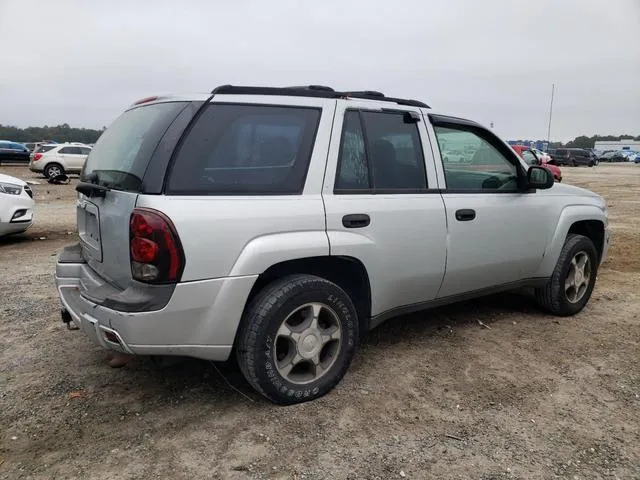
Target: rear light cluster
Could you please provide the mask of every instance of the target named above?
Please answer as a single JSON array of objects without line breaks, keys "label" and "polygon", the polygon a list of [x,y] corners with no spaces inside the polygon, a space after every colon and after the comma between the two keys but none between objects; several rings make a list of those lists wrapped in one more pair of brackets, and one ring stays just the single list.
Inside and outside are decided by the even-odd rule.
[{"label": "rear light cluster", "polygon": [[147,283],[175,283],[179,281],[184,267],[184,254],[176,230],[169,218],[161,212],[145,208],[135,208],[130,217],[130,255],[132,275],[134,279]]},{"label": "rear light cluster", "polygon": [[41,157],[42,159],[43,154],[41,153],[36,153],[33,158],[33,161],[38,161]]}]

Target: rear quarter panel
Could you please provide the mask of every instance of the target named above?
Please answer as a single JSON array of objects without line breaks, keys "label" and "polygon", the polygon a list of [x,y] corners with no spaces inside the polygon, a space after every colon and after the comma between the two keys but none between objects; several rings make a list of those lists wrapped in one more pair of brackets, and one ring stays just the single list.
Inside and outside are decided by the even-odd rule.
[{"label": "rear quarter panel", "polygon": [[186,261],[181,281],[191,281],[233,276],[260,274],[270,266],[281,261],[309,256],[330,254],[325,228],[324,206],[321,198],[318,194],[307,196],[250,197],[162,196],[140,195],[137,206],[157,209],[168,215],[174,224],[183,247]]}]

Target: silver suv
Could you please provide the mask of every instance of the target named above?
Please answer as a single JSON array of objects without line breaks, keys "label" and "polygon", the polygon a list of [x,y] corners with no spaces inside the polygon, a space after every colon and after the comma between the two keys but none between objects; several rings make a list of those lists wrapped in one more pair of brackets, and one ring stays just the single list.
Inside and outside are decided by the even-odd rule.
[{"label": "silver suv", "polygon": [[364,333],[384,321],[402,314],[522,286],[533,287],[540,305],[549,313],[564,316],[577,313],[587,304],[610,241],[605,201],[591,191],[555,182],[547,169],[526,165],[506,143],[475,122],[440,114],[418,101],[387,97],[377,92],[340,92],[321,86],[278,88],[222,86],[205,96],[150,97],[134,104],[105,131],[88,157],[77,190],[77,220],[80,242],[63,250],[56,266],[63,321],[77,323],[94,342],[108,349],[142,355],[180,355],[222,361],[234,354],[248,382],[271,401],[287,405],[324,396],[341,380]]}]

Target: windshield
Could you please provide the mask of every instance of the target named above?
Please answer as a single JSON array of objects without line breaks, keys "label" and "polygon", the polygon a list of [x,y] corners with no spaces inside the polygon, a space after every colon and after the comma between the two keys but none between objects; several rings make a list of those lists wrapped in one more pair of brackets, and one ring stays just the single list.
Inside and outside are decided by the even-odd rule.
[{"label": "windshield", "polygon": [[164,133],[178,114],[185,106],[186,102],[169,102],[152,104],[134,108],[125,112],[119,117],[103,132],[90,153],[85,164],[82,175],[82,181],[99,184],[115,189],[133,191],[139,191],[145,171],[153,153]]}]

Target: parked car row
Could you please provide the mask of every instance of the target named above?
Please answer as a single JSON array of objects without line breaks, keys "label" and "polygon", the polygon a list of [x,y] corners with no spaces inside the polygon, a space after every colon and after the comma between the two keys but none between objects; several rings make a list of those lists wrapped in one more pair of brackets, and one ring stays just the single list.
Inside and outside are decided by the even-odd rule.
[{"label": "parked car row", "polygon": [[30,153],[27,147],[20,143],[4,140],[0,140],[0,165],[11,163],[28,163],[30,158]]},{"label": "parked car row", "polygon": [[537,165],[542,166],[550,171],[553,175],[555,182],[562,182],[562,174],[561,169],[557,166],[549,163],[551,157],[547,154],[536,149],[524,146],[517,145],[513,145],[512,148],[519,156],[523,158],[526,163],[531,166]]},{"label": "parked car row", "polygon": [[80,173],[88,155],[91,151],[92,146],[77,142],[55,143],[36,142],[25,144],[10,141],[0,140],[0,165],[18,163],[28,165],[31,171],[42,173],[48,178],[67,173]]},{"label": "parked car row", "polygon": [[598,164],[599,162],[596,156],[590,151],[586,149],[576,148],[558,148],[551,155],[551,160],[554,164],[562,166],[564,165],[573,166],[586,165],[584,166],[592,167]]},{"label": "parked car row", "polygon": [[640,153],[628,150],[620,150],[616,151],[606,151],[600,154],[599,159],[600,161],[613,162],[631,162],[640,163]]}]

